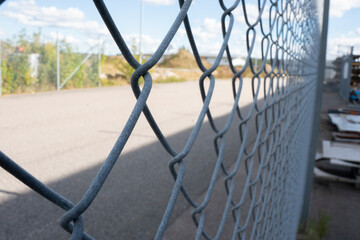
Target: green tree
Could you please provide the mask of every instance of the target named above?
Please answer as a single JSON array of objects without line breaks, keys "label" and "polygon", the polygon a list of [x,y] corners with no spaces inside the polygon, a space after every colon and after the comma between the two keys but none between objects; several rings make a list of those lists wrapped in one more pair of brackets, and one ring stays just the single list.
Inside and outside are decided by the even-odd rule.
[{"label": "green tree", "polygon": [[[131,79],[131,77],[135,71],[135,69],[123,58],[118,62],[116,66],[121,72],[124,75],[127,82],[130,83]],[[138,62],[139,60],[139,56],[135,40],[133,40],[132,47],[131,46],[132,53],[134,57]],[[141,78],[140,81],[141,84],[143,82],[143,78]],[[143,58],[143,63],[145,62]]]},{"label": "green tree", "polygon": [[[56,45],[50,42],[44,43],[40,42],[41,36],[41,31],[36,32],[31,35],[27,35],[26,30],[22,30],[11,39],[6,40],[3,45],[3,60],[1,65],[3,81],[3,89],[4,93],[8,93],[39,90],[52,90],[56,88],[57,70],[57,49]],[[65,88],[80,87],[92,87],[97,85],[98,81],[98,64],[97,55],[90,58],[88,62],[81,67],[66,85]],[[61,48],[60,53],[60,72],[61,80],[64,81],[84,59],[85,55],[76,51],[69,43],[62,41],[60,44]],[[30,54],[39,54],[39,65],[37,71],[37,76],[31,73],[29,62],[29,58]]]},{"label": "green tree", "polygon": [[[64,81],[75,69],[81,62],[83,58],[82,54],[77,53],[73,50],[72,46],[64,41],[62,41],[61,44],[62,47],[60,53],[60,60],[61,64],[60,73],[62,81]],[[83,64],[77,72],[76,72],[65,86],[65,88],[70,88],[74,87],[78,88],[84,86],[84,79],[85,77],[84,66]]]},{"label": "green tree", "polygon": [[27,55],[22,53],[16,53],[7,57],[9,58],[7,59],[5,67],[6,69],[3,80],[4,81],[3,85],[4,91],[5,93],[9,93],[18,91],[22,91],[25,87],[26,85],[30,85],[29,68],[27,59]]},{"label": "green tree", "polygon": [[[92,59],[92,61],[88,61],[90,62],[86,64],[84,69],[85,73],[85,80],[86,78],[85,86],[88,87],[94,87],[98,85],[100,78],[99,80],[98,73],[98,66],[97,55],[95,55],[91,57]],[[95,59],[96,57],[96,61]]]},{"label": "green tree", "polygon": [[38,89],[41,90],[48,90],[55,89],[56,85],[57,71],[56,64],[56,46],[50,42],[40,45],[40,63],[38,71],[38,82],[39,84]]}]

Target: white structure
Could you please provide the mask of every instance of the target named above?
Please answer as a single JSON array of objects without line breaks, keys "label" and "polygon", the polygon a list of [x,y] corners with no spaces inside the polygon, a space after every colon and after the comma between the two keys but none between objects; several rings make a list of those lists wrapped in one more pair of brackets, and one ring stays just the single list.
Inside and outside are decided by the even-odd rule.
[{"label": "white structure", "polygon": [[28,61],[29,65],[30,75],[32,78],[36,78],[38,76],[38,72],[40,61],[39,62],[40,56],[40,55],[36,53],[33,53],[28,55]]}]

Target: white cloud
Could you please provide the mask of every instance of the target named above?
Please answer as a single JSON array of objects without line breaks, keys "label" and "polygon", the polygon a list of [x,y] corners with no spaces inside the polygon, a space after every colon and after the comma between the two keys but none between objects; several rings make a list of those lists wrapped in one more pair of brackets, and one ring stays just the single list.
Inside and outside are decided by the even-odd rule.
[{"label": "white cloud", "polygon": [[175,0],[144,0],[144,2],[145,2],[157,5],[171,5],[175,3]]},{"label": "white cloud", "polygon": [[342,17],[345,13],[347,11],[351,9],[351,8],[355,8],[360,7],[360,0],[331,0],[330,3],[330,16],[333,17]]},{"label": "white cloud", "polygon": [[[161,39],[157,39],[152,37],[148,35],[143,34],[142,37],[142,52],[147,54],[150,53],[154,53],[158,47],[161,42]],[[107,54],[119,54],[120,52],[119,48],[117,46],[114,42],[114,41],[111,37],[107,37],[109,38],[104,39],[104,44],[105,50]],[[138,46],[139,48],[139,34],[124,34],[123,36],[126,43],[129,49],[131,50],[132,46],[135,45],[137,51],[139,51]],[[99,40],[88,40],[88,43],[91,47],[92,43],[98,43]]]},{"label": "white cloud", "polygon": [[187,36],[186,31],[183,25],[181,25],[177,33],[177,35],[178,33],[180,37],[186,37]]},{"label": "white cloud", "polygon": [[53,40],[55,40],[59,38],[61,40],[66,40],[64,41],[70,44],[81,44],[82,42],[81,40],[77,38],[72,35],[64,35],[60,33],[52,32],[51,31],[50,36]]},{"label": "white cloud", "polygon": [[216,41],[218,42],[213,42],[210,44],[202,44],[198,46],[199,48],[200,55],[209,56],[217,56],[222,45],[222,42]]},{"label": "white cloud", "polygon": [[[194,25],[197,26],[192,28],[197,46],[201,56],[216,56],[219,52],[220,49],[223,43],[223,37],[221,29],[221,22],[213,18],[206,18],[201,21],[199,20],[194,20]],[[232,56],[243,56],[246,52],[245,31],[234,26],[230,37],[229,44],[231,50]],[[190,48],[186,34],[185,28],[181,27],[178,32],[172,44],[177,47],[184,46]]]},{"label": "white cloud", "polygon": [[357,28],[357,29],[349,34],[353,35],[360,36],[360,28]]},{"label": "white cloud", "polygon": [[65,40],[67,43],[74,44],[79,44],[83,42],[79,39],[71,35],[67,35],[66,37],[65,35]]},{"label": "white cloud", "polygon": [[59,9],[55,7],[42,7],[38,6],[34,0],[22,0],[18,1],[9,1],[8,6],[8,10],[2,13],[6,16],[15,19],[21,23],[26,25],[42,27],[55,27],[71,29],[82,31],[89,33],[102,34],[108,34],[108,30],[106,28],[104,24],[101,24],[95,21],[88,21],[84,20],[85,16],[83,12],[79,9],[75,8]]},{"label": "white cloud", "polygon": [[[246,4],[246,14],[248,19],[250,23],[254,23],[257,19],[260,13],[257,5],[248,3],[250,4]],[[234,10],[235,19],[240,22],[245,23],[244,13],[241,5]],[[262,19],[268,19],[269,15],[269,5],[267,4],[264,9],[262,13]]]},{"label": "white cloud", "polygon": [[[347,33],[349,34],[338,36],[340,37],[334,38],[330,38],[328,42],[327,52],[328,58],[334,58],[338,56],[349,52],[351,46],[355,46],[355,50],[359,52],[360,46],[360,34],[358,35],[354,35],[351,33]],[[356,30],[360,33],[360,28]]]},{"label": "white cloud", "polygon": [[[161,39],[157,39],[152,37],[148,35],[143,34],[142,37],[142,49],[141,49],[143,53],[152,53],[156,51],[161,42]],[[134,43],[136,46],[136,48],[138,48],[139,44],[139,35],[137,34],[127,34],[129,35],[125,35],[124,38],[130,48]],[[140,51],[139,50],[139,49],[136,50]]]},{"label": "white cloud", "polygon": [[207,43],[216,38],[222,37],[221,27],[221,23],[215,19],[211,18],[205,18],[201,27],[199,27],[193,28],[193,33],[196,39],[196,40],[201,41]]},{"label": "white cloud", "polygon": [[95,46],[103,43],[103,40],[101,40],[94,38],[89,38],[85,40],[87,41],[86,42],[88,46]]}]

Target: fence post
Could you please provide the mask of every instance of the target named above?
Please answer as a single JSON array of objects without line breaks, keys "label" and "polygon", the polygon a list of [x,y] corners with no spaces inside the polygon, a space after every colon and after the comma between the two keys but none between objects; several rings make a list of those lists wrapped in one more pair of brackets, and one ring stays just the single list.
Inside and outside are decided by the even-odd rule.
[{"label": "fence post", "polygon": [[98,87],[101,87],[101,61],[102,47],[102,43],[100,37],[99,40],[99,48],[98,52],[99,50],[98,55],[98,74],[99,80]]},{"label": "fence post", "polygon": [[60,88],[60,58],[59,43],[59,37],[57,33],[57,44],[56,42],[57,46],[57,89],[59,92]]},{"label": "fence post", "polygon": [[143,0],[140,0],[140,18],[139,35],[139,63],[142,64],[142,33],[143,17]]},{"label": "fence post", "polygon": [[313,111],[311,131],[312,137],[311,135],[309,151],[307,161],[307,167],[305,187],[302,208],[300,223],[305,225],[308,215],[310,202],[310,198],[312,187],[313,181],[315,161],[319,131],[323,91],[324,86],[323,85],[324,79],[326,58],[327,38],[328,27],[329,5],[330,0],[324,0],[323,16],[321,29],[320,48],[318,59],[319,61],[317,75],[317,86],[315,100],[315,105]]}]

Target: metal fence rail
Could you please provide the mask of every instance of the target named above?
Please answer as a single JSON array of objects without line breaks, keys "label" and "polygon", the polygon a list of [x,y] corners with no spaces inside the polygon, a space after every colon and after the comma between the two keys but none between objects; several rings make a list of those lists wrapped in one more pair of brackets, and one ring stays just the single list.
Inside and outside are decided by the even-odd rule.
[{"label": "metal fence rail", "polygon": [[[318,19],[319,12],[316,1],[308,0],[257,0],[258,16],[254,22],[248,16],[247,1],[234,0],[231,6],[219,0],[223,13],[221,18],[223,41],[214,64],[208,69],[204,66],[198,50],[187,13],[191,7],[192,0],[179,0],[180,9],[178,15],[158,48],[150,59],[143,64],[139,63],[131,53],[102,0],[94,0],[95,5],[112,36],[126,60],[135,70],[131,80],[131,86],[137,101],[120,135],[87,191],[79,202],[73,203],[36,179],[0,151],[0,166],[45,198],[66,211],[59,221],[62,228],[71,234],[71,239],[94,239],[84,232],[84,220],[82,216],[95,199],[120,155],[142,112],[159,141],[170,156],[169,168],[174,180],[173,190],[163,217],[154,239],[162,239],[171,217],[178,197],[181,193],[193,209],[192,219],[197,229],[195,239],[221,239],[227,219],[232,218],[234,226],[231,239],[295,239],[302,208],[306,182],[309,175],[308,165],[311,158],[311,145],[313,123],[313,116],[315,109],[319,78],[321,53],[321,26]],[[202,74],[199,81],[203,106],[184,148],[177,153],[162,132],[146,103],[151,91],[152,79],[149,70],[160,60],[182,23],[184,24],[194,57]],[[204,198],[197,202],[187,190],[183,181],[185,172],[185,157],[189,154],[206,116],[214,133],[214,146],[217,156],[216,164]],[[233,73],[232,79],[234,102],[225,126],[217,126],[212,117],[210,106],[216,80],[213,75],[224,55],[228,58],[229,66]],[[218,227],[213,235],[205,229],[207,207],[214,190],[215,184],[221,172],[225,175],[224,180],[227,200]],[[239,18],[247,26],[246,37],[247,62],[240,70],[232,64],[232,49],[228,43],[232,35],[235,19]],[[231,124],[236,118],[240,121],[239,130],[240,146],[232,151],[238,152],[236,161],[229,167],[223,163],[226,143],[225,138]],[[252,91],[253,99],[249,111],[245,112],[238,105],[243,91]],[[253,74],[251,90],[242,88],[245,79],[241,76],[249,66]],[[235,177],[244,167],[247,176],[242,185],[240,196],[235,196],[234,191],[240,186]],[[251,60],[254,56],[255,47],[261,48],[262,65],[256,69]],[[142,76],[145,81],[140,90],[139,81]],[[256,132],[251,132],[250,125],[255,123]],[[233,12],[238,9],[243,13],[240,17]],[[250,136],[255,136],[255,141],[250,144]],[[262,92],[265,99],[259,99]],[[204,85],[208,79],[209,87]]]}]

